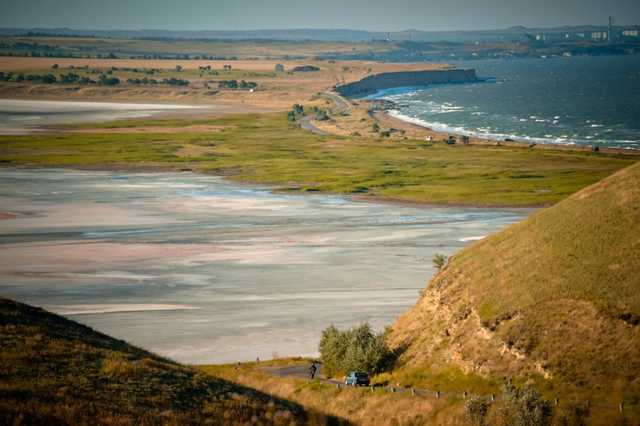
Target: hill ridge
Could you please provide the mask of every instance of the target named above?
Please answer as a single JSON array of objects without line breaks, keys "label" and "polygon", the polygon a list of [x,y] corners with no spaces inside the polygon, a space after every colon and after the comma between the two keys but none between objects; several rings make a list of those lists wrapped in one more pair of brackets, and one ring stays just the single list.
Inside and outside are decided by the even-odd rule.
[{"label": "hill ridge", "polygon": [[247,424],[259,422],[268,425],[341,423],[338,419],[305,409],[300,405],[174,362],[98,332],[88,327],[41,309],[0,297],[0,424],[41,424],[144,425],[167,424]]},{"label": "hill ridge", "polygon": [[466,372],[490,377],[532,380],[578,392],[584,391],[637,398],[640,394],[640,381],[637,376],[640,366],[640,261],[640,163],[637,163],[500,232],[464,249],[452,257],[446,267],[433,278],[414,307],[398,319],[390,336],[391,345],[404,350],[400,359],[401,369],[424,368],[436,369],[453,364]]}]

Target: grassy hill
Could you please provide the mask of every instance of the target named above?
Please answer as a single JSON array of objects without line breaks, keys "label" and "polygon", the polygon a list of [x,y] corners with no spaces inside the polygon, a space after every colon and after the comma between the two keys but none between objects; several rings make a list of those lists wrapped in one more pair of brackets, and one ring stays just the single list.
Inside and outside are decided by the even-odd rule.
[{"label": "grassy hill", "polygon": [[0,424],[116,424],[120,425],[187,424],[327,424],[337,420],[304,410],[301,406],[170,361],[43,310],[0,298]]},{"label": "grassy hill", "polygon": [[637,409],[640,398],[640,222],[640,164],[635,164],[508,228],[457,253],[426,288],[416,306],[397,321],[391,335],[392,345],[403,350],[396,377],[409,380],[453,370],[460,371],[469,378],[474,376],[498,383],[508,376],[519,382],[536,383],[547,395],[587,399],[610,407],[614,413],[619,401]]}]

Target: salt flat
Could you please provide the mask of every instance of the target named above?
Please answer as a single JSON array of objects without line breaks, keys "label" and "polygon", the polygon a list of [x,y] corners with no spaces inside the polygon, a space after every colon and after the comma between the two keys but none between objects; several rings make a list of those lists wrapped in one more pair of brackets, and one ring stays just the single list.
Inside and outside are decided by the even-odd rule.
[{"label": "salt flat", "polygon": [[23,134],[38,131],[42,126],[64,124],[73,124],[109,121],[119,119],[147,117],[153,115],[172,111],[197,109],[202,107],[184,105],[166,104],[132,103],[100,102],[24,100],[10,99],[0,99],[0,134]]},{"label": "salt flat", "polygon": [[101,331],[187,363],[226,362],[289,355],[315,354],[321,329],[332,323],[342,327],[369,320],[379,330],[395,318],[413,304],[433,271],[431,259],[435,253],[451,254],[483,235],[487,235],[525,217],[531,210],[513,209],[434,208],[367,203],[330,195],[277,195],[262,187],[236,185],[217,177],[187,173],[143,173],[0,169],[0,197],[4,219],[0,221],[0,294],[62,313]]}]

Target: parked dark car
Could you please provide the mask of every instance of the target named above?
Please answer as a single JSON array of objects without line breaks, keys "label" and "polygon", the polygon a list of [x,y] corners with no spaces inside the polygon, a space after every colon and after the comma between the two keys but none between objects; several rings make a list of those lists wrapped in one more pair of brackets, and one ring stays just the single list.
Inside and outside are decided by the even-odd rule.
[{"label": "parked dark car", "polygon": [[353,386],[370,386],[370,379],[368,373],[362,372],[350,372],[345,379],[345,384]]}]

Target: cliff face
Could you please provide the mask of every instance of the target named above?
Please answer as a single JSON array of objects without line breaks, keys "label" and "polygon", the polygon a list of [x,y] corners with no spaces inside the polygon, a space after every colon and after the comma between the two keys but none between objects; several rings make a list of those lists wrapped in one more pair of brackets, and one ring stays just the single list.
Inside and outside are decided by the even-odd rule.
[{"label": "cliff face", "polygon": [[463,83],[477,82],[478,80],[474,69],[458,70],[438,70],[395,72],[372,75],[358,81],[335,88],[341,95],[349,97],[360,97],[372,94],[379,90],[398,87],[403,87],[426,86],[432,84]]}]

